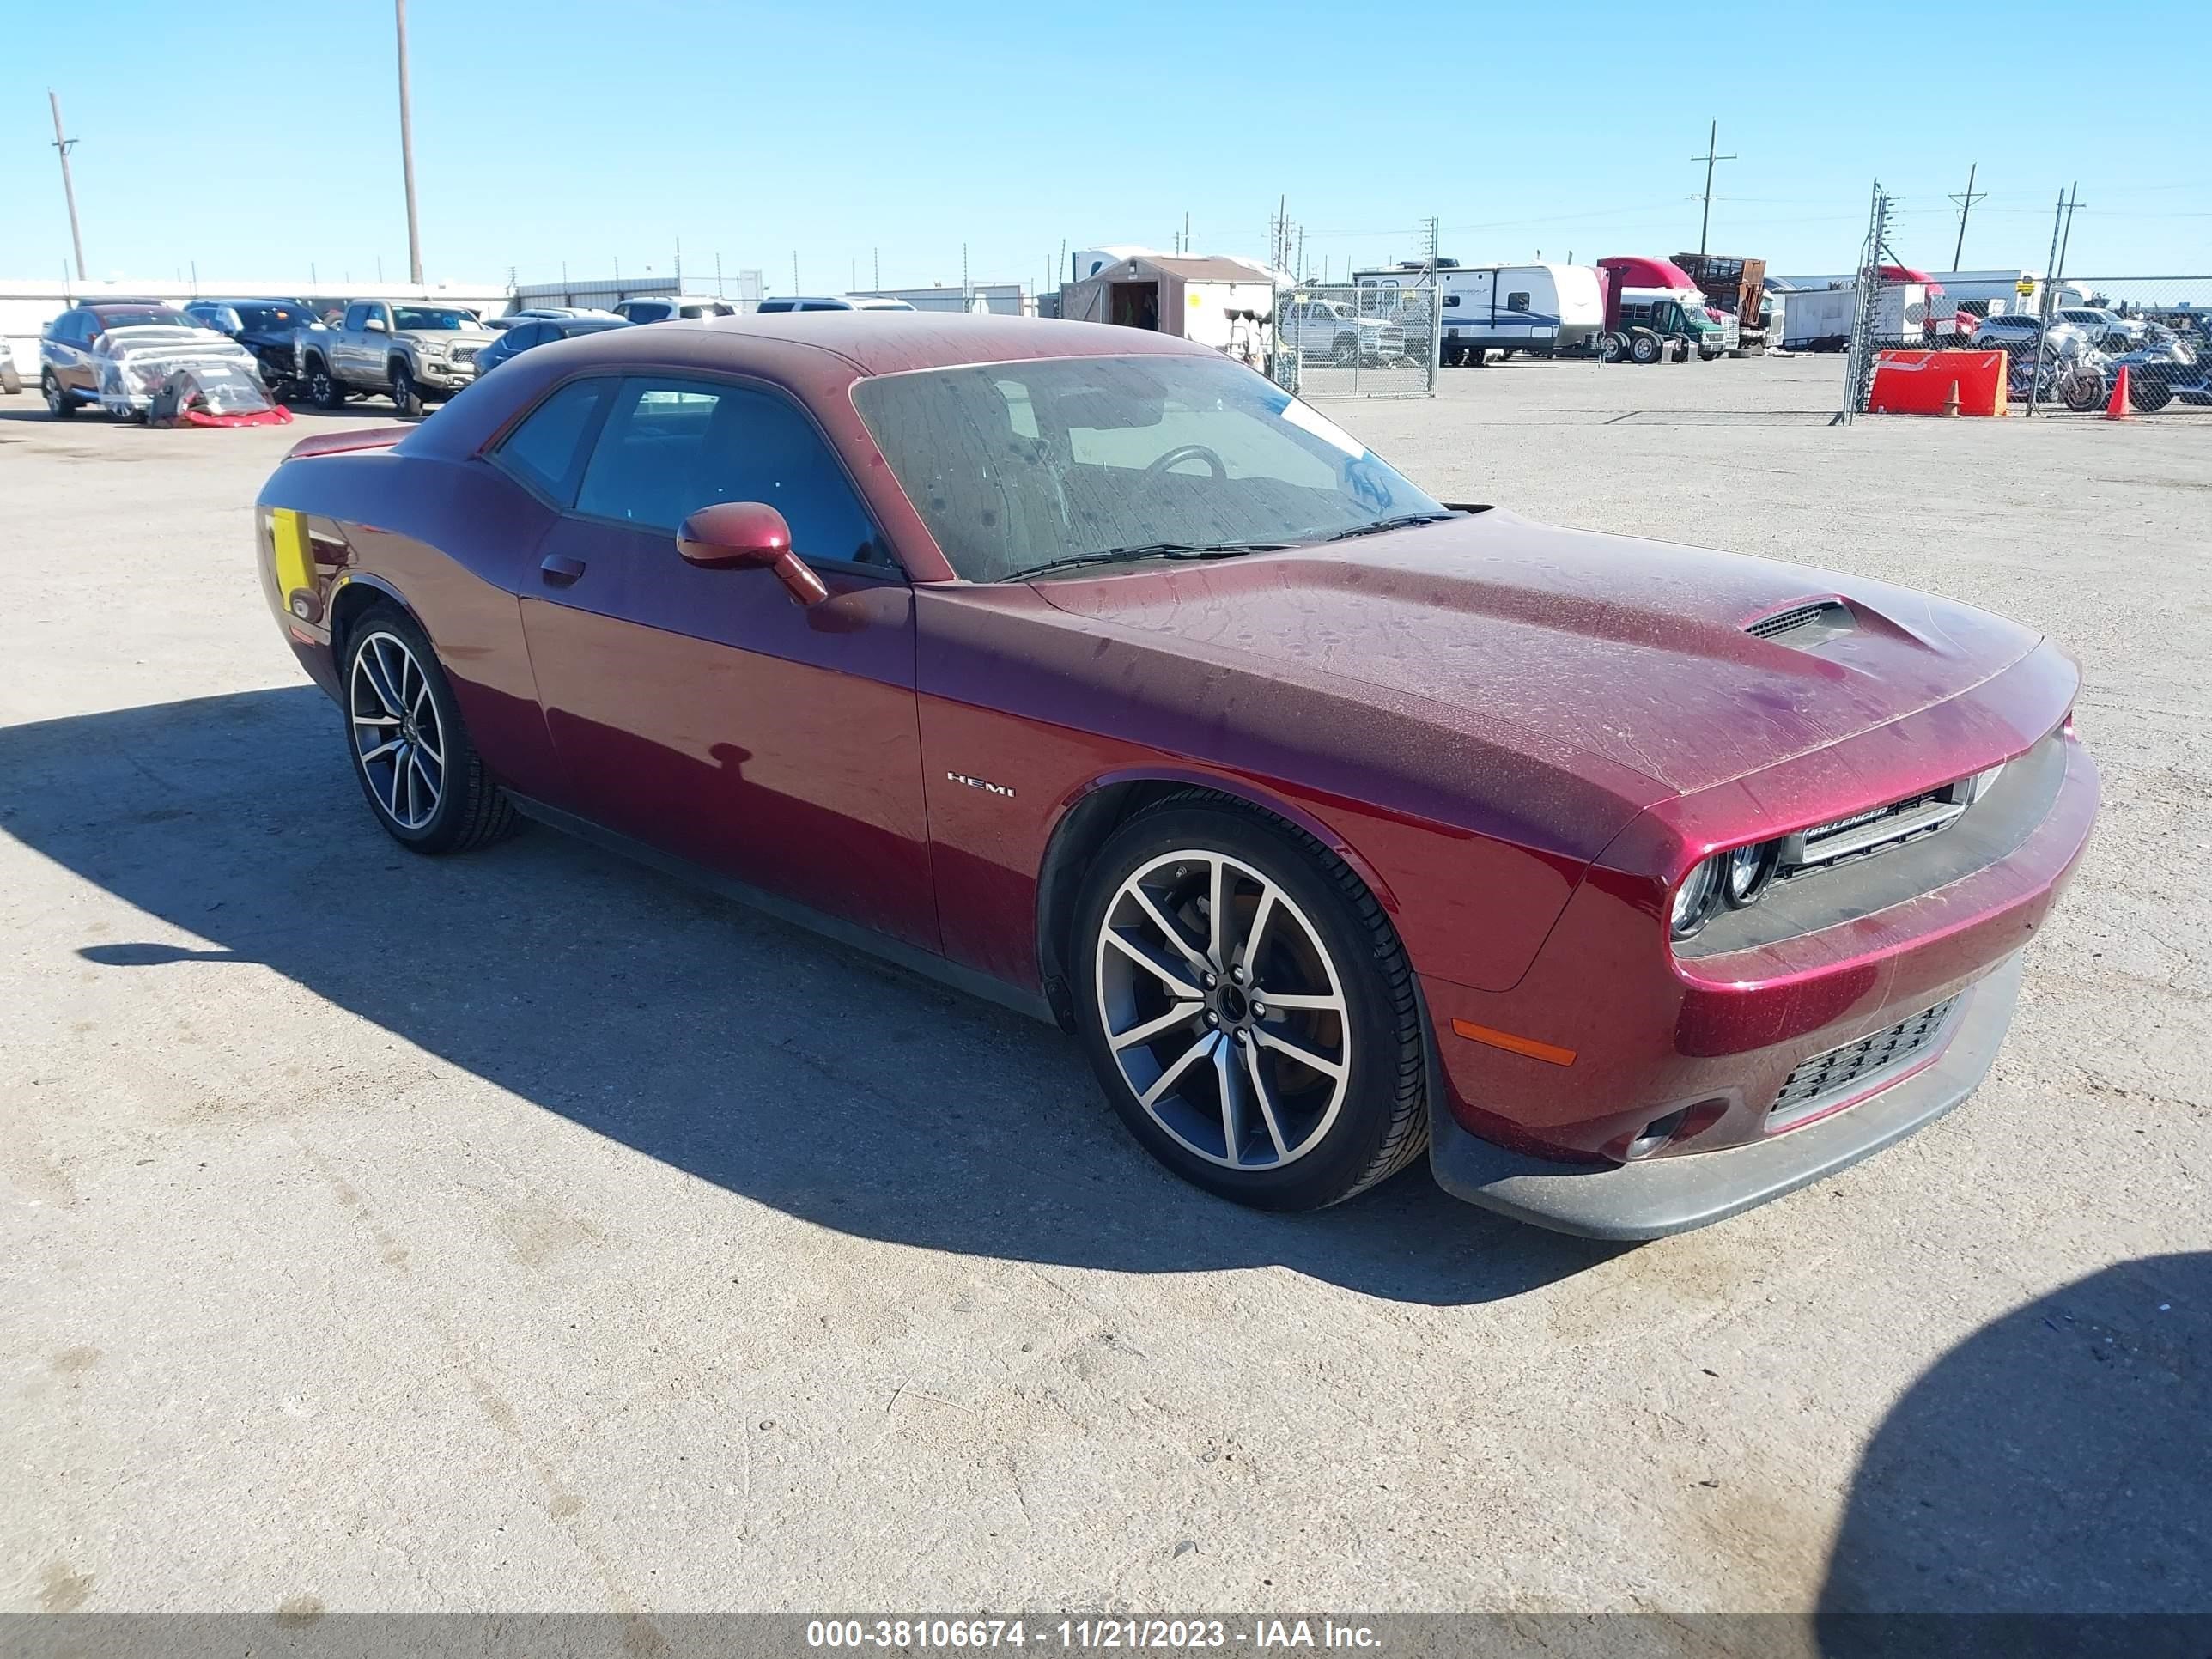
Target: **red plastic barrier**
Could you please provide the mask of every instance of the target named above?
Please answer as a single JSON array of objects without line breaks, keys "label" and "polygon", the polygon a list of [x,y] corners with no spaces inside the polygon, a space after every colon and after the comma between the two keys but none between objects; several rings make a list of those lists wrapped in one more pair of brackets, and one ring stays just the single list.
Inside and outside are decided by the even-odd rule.
[{"label": "red plastic barrier", "polygon": [[1942,350],[1885,350],[1879,353],[1869,400],[1869,413],[1942,415],[1955,391],[1957,413],[1966,416],[2003,416],[2006,412],[2006,354],[2001,351]]}]

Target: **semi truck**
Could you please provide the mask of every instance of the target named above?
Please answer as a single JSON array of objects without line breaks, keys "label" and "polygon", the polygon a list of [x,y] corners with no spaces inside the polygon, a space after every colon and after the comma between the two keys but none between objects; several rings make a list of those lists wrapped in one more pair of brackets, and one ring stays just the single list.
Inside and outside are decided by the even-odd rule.
[{"label": "semi truck", "polygon": [[1760,258],[1686,253],[1674,255],[1674,264],[1691,277],[1714,307],[1737,319],[1739,343],[1747,349],[1763,350],[1768,341],[1771,316],[1765,297],[1765,262]]}]

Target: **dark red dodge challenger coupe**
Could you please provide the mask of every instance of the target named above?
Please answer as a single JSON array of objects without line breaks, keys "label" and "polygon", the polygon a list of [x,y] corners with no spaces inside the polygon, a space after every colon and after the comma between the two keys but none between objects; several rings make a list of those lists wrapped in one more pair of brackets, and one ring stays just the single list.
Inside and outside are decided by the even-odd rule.
[{"label": "dark red dodge challenger coupe", "polygon": [[1229,1199],[1286,1210],[1342,1200],[1427,1153],[1448,1191],[1539,1224],[1608,1238],[1649,1237],[1719,1219],[1845,1166],[1955,1106],[1988,1069],[2009,1021],[2025,945],[2086,844],[2099,786],[2070,721],[2079,675],[2057,647],[1992,615],[1897,587],[1763,561],[1540,526],[1499,509],[1437,502],[1322,415],[1218,353],[1141,331],[1021,319],[824,313],[607,331],[519,356],[420,425],[313,438],[295,447],[259,498],[264,587],[300,661],[337,701],[361,787],[386,832],[425,854],[486,842],[528,814],[637,854],[1073,1030],[1131,1132],[1178,1174]]}]

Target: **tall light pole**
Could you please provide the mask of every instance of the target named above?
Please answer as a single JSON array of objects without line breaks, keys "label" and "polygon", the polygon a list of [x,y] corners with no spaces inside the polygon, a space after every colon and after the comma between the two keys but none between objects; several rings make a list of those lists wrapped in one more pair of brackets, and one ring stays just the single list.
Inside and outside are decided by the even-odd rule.
[{"label": "tall light pole", "polygon": [[77,280],[86,281],[86,269],[69,157],[76,140],[64,137],[57,94],[51,89],[49,94],[55,136],[54,145],[58,151],[70,225]]},{"label": "tall light pole", "polygon": [[420,247],[412,137],[406,14],[406,0],[394,0],[396,28],[399,117],[411,285],[421,287],[424,281]]},{"label": "tall light pole", "polygon": [[1717,155],[1717,123],[1716,118],[1710,126],[1708,151],[1702,155],[1691,158],[1694,161],[1705,161],[1707,168],[1698,254],[1702,259],[1706,252],[1715,164],[1719,161],[1738,159],[1735,155]]}]

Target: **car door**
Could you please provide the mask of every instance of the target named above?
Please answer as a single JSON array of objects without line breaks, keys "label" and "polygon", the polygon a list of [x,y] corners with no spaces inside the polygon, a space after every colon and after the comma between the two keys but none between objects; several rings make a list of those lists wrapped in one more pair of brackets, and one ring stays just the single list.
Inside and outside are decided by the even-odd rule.
[{"label": "car door", "polygon": [[74,387],[76,359],[80,349],[75,336],[84,319],[84,313],[74,310],[63,312],[48,327],[41,341],[41,368],[52,376],[57,385],[67,390]]},{"label": "car door", "polygon": [[[524,629],[569,810],[599,825],[811,909],[933,951],[938,942],[921,785],[911,590],[836,458],[801,407],[775,387],[734,380],[636,375],[610,380],[588,455],[561,520],[540,545],[539,587],[523,599]],[[766,501],[786,516],[796,550],[830,589],[828,600],[802,608],[769,569],[706,569],[686,562],[675,548],[674,528],[696,508],[723,501]]]}]

